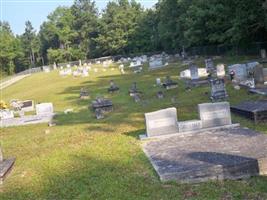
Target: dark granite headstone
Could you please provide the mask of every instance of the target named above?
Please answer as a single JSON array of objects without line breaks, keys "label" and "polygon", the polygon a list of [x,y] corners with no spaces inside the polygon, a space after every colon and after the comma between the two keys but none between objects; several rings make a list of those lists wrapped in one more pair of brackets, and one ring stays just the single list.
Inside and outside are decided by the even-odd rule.
[{"label": "dark granite headstone", "polygon": [[103,118],[103,113],[109,112],[113,111],[113,106],[112,101],[107,99],[101,98],[97,98],[96,100],[92,102],[92,107],[95,112],[97,119],[99,119]]},{"label": "dark granite headstone", "polygon": [[211,88],[211,97],[210,97],[212,101],[225,100],[227,97],[228,99],[228,94],[227,94],[225,86],[224,79],[212,79],[210,80]]},{"label": "dark granite headstone", "polygon": [[213,60],[211,59],[206,59],[205,62],[206,69],[208,73],[212,73],[216,70],[214,64]]}]

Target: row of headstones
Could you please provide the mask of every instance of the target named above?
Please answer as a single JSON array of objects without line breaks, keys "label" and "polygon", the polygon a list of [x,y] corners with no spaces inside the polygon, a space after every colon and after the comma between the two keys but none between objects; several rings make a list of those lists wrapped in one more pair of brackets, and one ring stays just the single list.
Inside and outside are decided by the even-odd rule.
[{"label": "row of headstones", "polygon": [[[70,68],[63,69],[59,71],[59,73],[61,76],[65,76],[72,75],[75,77],[80,77],[78,76],[84,77],[88,77],[89,75],[89,71],[93,70],[96,74],[97,72],[98,74],[99,70],[98,68],[93,68],[89,66],[90,67],[80,67],[76,70],[72,71],[72,69]],[[103,67],[102,71],[105,72],[108,70],[104,68]],[[114,68],[110,68],[111,71],[113,71],[116,69]]]},{"label": "row of headstones", "polygon": [[229,126],[233,125],[232,124],[230,110],[230,106],[228,102],[221,102],[217,103],[209,103],[199,104],[198,107],[200,120],[191,120],[187,121],[177,122],[177,112],[176,108],[169,108],[145,114],[146,130],[146,137],[152,137],[172,134],[183,133],[193,131],[200,131],[203,129],[218,127]]},{"label": "row of headstones", "polygon": [[13,102],[11,103],[11,107],[13,107],[13,110],[6,109],[4,110],[0,110],[0,119],[2,120],[11,119],[15,118],[15,113],[17,113],[21,116],[19,117],[23,117],[25,112],[29,112],[36,111],[36,115],[40,116],[41,115],[53,114],[53,105],[52,103],[48,103],[34,104],[34,101],[30,100],[26,100],[28,101],[17,102]]}]

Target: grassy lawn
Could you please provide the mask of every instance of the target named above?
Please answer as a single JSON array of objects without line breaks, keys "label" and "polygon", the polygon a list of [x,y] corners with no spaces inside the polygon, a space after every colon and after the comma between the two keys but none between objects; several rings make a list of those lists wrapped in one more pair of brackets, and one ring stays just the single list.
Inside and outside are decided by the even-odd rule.
[{"label": "grassy lawn", "polygon": [[[3,99],[7,102],[12,99],[32,99],[36,102],[53,102],[55,111],[59,114],[56,118],[57,127],[49,127],[45,124],[0,129],[1,143],[5,157],[15,156],[17,160],[12,172],[0,189],[0,199],[113,199],[167,199],[267,199],[267,177],[257,177],[246,180],[238,181],[210,182],[194,185],[171,183],[161,183],[159,179],[142,150],[138,135],[144,133],[145,129],[144,118],[144,113],[174,106],[178,109],[178,120],[198,119],[197,107],[198,103],[210,102],[209,95],[210,87],[199,87],[190,92],[185,92],[185,86],[182,81],[178,80],[180,71],[187,68],[180,63],[171,65],[163,70],[148,71],[146,66],[143,74],[134,74],[129,71],[125,75],[121,75],[117,69],[90,73],[90,76],[86,78],[60,77],[57,71],[49,73],[38,73],[26,78],[3,90]],[[114,111],[106,115],[104,120],[96,120],[93,112],[87,108],[93,99],[100,95],[112,99],[114,106]],[[179,87],[169,91],[164,91],[166,98],[162,100],[156,99],[156,92],[160,90],[155,84],[157,77],[165,78],[166,75],[170,75],[172,79],[179,82]],[[231,104],[235,104],[245,100],[253,100],[264,98],[256,95],[250,95],[243,89],[237,91],[228,83],[227,90],[229,94]],[[242,125],[267,134],[267,124],[260,124],[256,126],[250,121],[232,114],[233,122],[238,122]],[[137,81],[137,87],[144,93],[142,102],[137,103],[128,95],[128,91],[133,81]],[[108,94],[107,90],[111,78],[120,88],[120,92],[116,94]],[[227,64],[250,59],[245,57],[227,58],[215,61]],[[90,100],[79,100],[79,92],[82,87],[87,88],[91,95]],[[63,111],[69,108],[75,109],[73,113],[65,115]],[[200,59],[199,64],[204,68],[204,61]],[[175,102],[170,99],[175,98]]]}]

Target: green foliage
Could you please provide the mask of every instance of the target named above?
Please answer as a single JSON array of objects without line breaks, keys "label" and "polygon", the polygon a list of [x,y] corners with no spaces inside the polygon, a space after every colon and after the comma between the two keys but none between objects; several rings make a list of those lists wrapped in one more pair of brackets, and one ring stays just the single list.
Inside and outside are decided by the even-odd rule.
[{"label": "green foliage", "polygon": [[73,60],[94,58],[111,55],[122,55],[160,51],[181,51],[182,47],[205,46],[211,45],[234,46],[238,46],[244,48],[249,48],[249,44],[256,42],[263,42],[267,41],[267,5],[266,0],[161,0],[151,9],[146,9],[142,8],[141,4],[134,0],[115,0],[108,2],[106,9],[99,13],[96,7],[94,0],[75,0],[71,7],[58,7],[52,13],[48,15],[47,20],[41,25],[39,33],[36,34],[30,22],[26,22],[25,32],[21,36],[15,37],[12,33],[8,23],[2,22],[1,26],[5,32],[1,34],[3,50],[6,50],[1,56],[1,64],[3,70],[10,73],[14,71],[20,71],[38,65],[56,62],[65,62]]}]

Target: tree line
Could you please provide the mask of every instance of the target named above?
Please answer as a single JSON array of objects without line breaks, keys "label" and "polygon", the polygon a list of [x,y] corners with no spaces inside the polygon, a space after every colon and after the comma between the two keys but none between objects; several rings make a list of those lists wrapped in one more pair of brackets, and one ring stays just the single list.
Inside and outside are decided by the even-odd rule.
[{"label": "tree line", "polygon": [[100,12],[97,8],[93,0],[75,0],[71,7],[58,7],[51,13],[47,16],[47,20],[42,24],[38,33],[34,29],[30,21],[25,22],[25,32],[20,35],[14,35],[8,23],[4,21],[0,22],[0,68],[6,73],[10,74],[24,70],[32,67],[39,66],[56,62],[64,62],[76,60],[93,58],[112,55],[124,55],[148,52],[165,51],[182,51],[180,49],[194,46],[226,44],[244,46],[252,42],[260,42],[267,41],[267,0],[159,0],[157,4],[151,9],[144,9],[141,4],[133,0],[114,0],[109,2],[104,10]]}]

